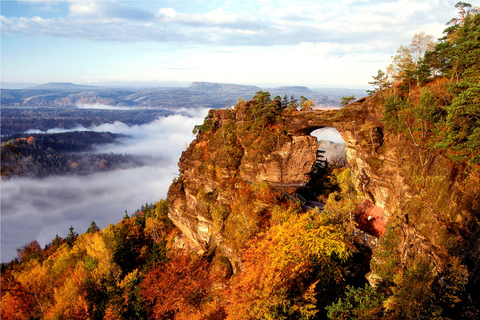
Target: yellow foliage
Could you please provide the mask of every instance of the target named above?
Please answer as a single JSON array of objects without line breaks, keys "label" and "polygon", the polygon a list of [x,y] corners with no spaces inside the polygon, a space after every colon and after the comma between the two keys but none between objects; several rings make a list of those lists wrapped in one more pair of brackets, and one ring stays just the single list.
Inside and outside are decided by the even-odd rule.
[{"label": "yellow foliage", "polygon": [[79,265],[74,271],[74,273],[65,279],[63,286],[55,288],[55,295],[54,293],[55,304],[53,308],[50,312],[53,318],[71,319],[78,318],[76,319],[87,318],[88,314],[88,307],[87,302],[81,289],[82,287],[82,280],[85,276],[82,271],[84,269]]},{"label": "yellow foliage", "polygon": [[48,263],[43,264],[36,260],[33,260],[26,263],[23,270],[19,272],[14,272],[14,277],[23,287],[27,288],[34,296],[37,306],[43,315],[45,315],[47,311],[53,304],[53,297],[55,284],[57,280]]},{"label": "yellow foliage", "polygon": [[[96,268],[88,275],[93,278],[98,284],[103,279],[105,279],[109,274],[113,273],[115,274],[114,270],[119,268],[113,263],[113,253],[110,247],[106,243],[102,232],[98,233],[86,233],[77,239],[75,247],[80,253],[80,251],[84,253],[82,257],[88,256],[96,262]],[[83,263],[84,267],[86,267],[84,261]]]},{"label": "yellow foliage", "polygon": [[270,221],[270,225],[274,226],[275,225],[280,225],[285,222],[288,221],[291,216],[295,214],[300,214],[301,210],[301,206],[297,203],[294,204],[287,209],[283,208],[278,205],[274,206],[272,210]]},{"label": "yellow foliage", "polygon": [[[322,286],[328,283],[342,281],[341,271],[336,263],[331,259],[334,257],[341,260],[347,260],[355,249],[347,237],[343,225],[331,224],[319,213],[314,211],[310,213],[301,215],[293,215],[283,224],[274,226],[266,233],[259,236],[251,245],[244,255],[244,272],[234,279],[232,293],[230,298],[231,304],[227,307],[228,319],[287,319],[289,314],[299,314],[305,319],[311,319],[316,313],[316,303],[315,294],[317,285]],[[322,274],[315,280],[310,279],[310,273],[314,265],[317,270],[322,270]],[[293,289],[303,291],[300,296],[289,296],[289,291]]]},{"label": "yellow foliage", "polygon": [[165,224],[163,220],[157,217],[151,217],[146,220],[145,231],[145,233],[149,236],[157,243],[162,239],[166,232],[166,228]]},{"label": "yellow foliage", "polygon": [[358,205],[365,199],[365,195],[362,193],[357,191],[355,187],[355,180],[350,167],[342,170],[334,170],[333,176],[331,178],[333,182],[338,184],[340,188],[340,192],[331,193],[329,196],[325,206],[325,211],[332,220],[339,221],[344,221],[349,223],[348,226],[352,229],[354,222],[351,215],[357,205]]}]

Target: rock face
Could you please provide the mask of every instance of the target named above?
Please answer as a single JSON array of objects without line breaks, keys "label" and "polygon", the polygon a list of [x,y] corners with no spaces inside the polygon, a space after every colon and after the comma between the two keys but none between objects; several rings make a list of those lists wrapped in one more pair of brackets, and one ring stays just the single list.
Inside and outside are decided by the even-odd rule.
[{"label": "rock face", "polygon": [[[247,115],[253,107],[250,102],[236,106],[235,110],[211,110],[197,137],[182,155],[179,162],[180,178],[170,186],[168,197],[170,208],[169,217],[190,241],[190,247],[195,251],[202,253],[220,248],[225,255],[231,260],[233,265],[238,267],[239,258],[237,250],[225,242],[222,230],[216,230],[213,204],[218,204],[224,208],[226,221],[232,210],[231,195],[241,182],[250,185],[263,182],[278,188],[295,188],[304,185],[309,179],[308,175],[316,159],[317,141],[315,137],[301,134],[287,134],[273,119],[273,124],[249,118]],[[222,225],[226,222],[221,220]]]},{"label": "rock face", "polygon": [[212,246],[222,248],[231,261],[238,260],[237,252],[222,240],[225,236],[221,230],[214,231],[214,219],[208,214],[202,214],[202,205],[198,195],[201,190],[212,197],[211,201],[229,205],[228,200],[220,191],[222,183],[231,179],[251,183],[265,181],[274,186],[299,187],[308,181],[308,175],[316,158],[317,142],[309,133],[321,127],[335,127],[347,143],[347,159],[355,174],[357,187],[365,193],[374,204],[376,212],[381,212],[388,224],[401,228],[400,249],[403,257],[421,255],[431,260],[440,273],[447,267],[449,255],[459,256],[468,263],[472,285],[478,285],[480,274],[480,229],[476,221],[480,215],[480,191],[477,183],[469,183],[470,177],[462,167],[455,166],[444,156],[423,151],[409,137],[384,134],[382,120],[384,98],[379,94],[361,99],[338,111],[307,111],[291,112],[281,111],[274,115],[275,124],[261,128],[257,125],[256,130],[262,132],[252,138],[249,134],[254,120],[246,116],[253,107],[251,103],[238,104],[234,110],[223,110],[211,111],[208,121],[209,130],[201,130],[197,137],[183,154],[179,163],[181,178],[169,189],[170,218],[192,242],[195,250],[202,252],[210,251]]}]

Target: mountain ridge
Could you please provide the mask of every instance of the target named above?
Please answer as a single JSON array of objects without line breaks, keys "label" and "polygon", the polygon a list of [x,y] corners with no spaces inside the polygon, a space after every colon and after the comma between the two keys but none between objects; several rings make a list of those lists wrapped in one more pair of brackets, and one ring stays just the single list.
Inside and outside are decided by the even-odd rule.
[{"label": "mountain ridge", "polygon": [[[262,89],[256,86],[236,84],[205,82],[193,82],[189,87],[175,88],[167,87],[134,89],[136,88],[115,88],[79,85],[67,82],[53,82],[24,89],[5,89],[1,91],[1,102],[2,106],[70,107],[79,104],[98,104],[121,107],[166,108],[174,109],[181,108],[212,108],[216,109],[231,105],[239,98],[249,99]],[[326,91],[311,90],[306,87],[298,86],[283,86],[269,89],[273,96],[278,95],[282,97],[286,95],[289,97],[294,96],[298,98],[303,95],[307,98],[313,100],[316,105],[324,107],[339,107],[342,91]],[[352,90],[345,90],[343,92],[350,95]],[[358,94],[367,94],[363,91],[358,90]]]}]

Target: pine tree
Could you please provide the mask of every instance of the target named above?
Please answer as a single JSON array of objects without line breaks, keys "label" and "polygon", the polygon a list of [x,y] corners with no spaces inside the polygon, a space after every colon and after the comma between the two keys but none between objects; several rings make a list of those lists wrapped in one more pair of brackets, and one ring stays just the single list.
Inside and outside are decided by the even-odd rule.
[{"label": "pine tree", "polygon": [[72,225],[69,229],[69,233],[66,238],[66,241],[69,246],[72,247],[76,240],[78,236],[78,233],[74,232],[74,229]]}]

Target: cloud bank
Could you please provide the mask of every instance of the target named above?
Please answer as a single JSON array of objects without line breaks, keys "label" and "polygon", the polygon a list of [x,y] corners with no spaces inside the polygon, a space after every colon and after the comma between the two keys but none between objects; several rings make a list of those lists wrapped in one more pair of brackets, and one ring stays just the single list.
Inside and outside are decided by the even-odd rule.
[{"label": "cloud bank", "polygon": [[390,1],[363,1],[341,0],[339,1],[302,1],[301,5],[293,1],[236,2],[220,1],[213,1],[196,10],[186,2],[178,2],[175,7],[147,8],[136,7],[135,2],[122,3],[115,1],[68,1],[68,10],[65,14],[52,18],[17,16],[1,16],[2,33],[74,38],[101,41],[111,41],[128,42],[147,41],[190,44],[240,46],[267,46],[298,45],[302,43],[323,44],[358,44],[361,50],[378,51],[378,44],[398,47],[400,39],[409,40],[413,34],[421,30],[431,33],[437,33],[445,28],[443,23],[449,20],[455,13],[452,4],[447,0],[425,1],[404,0]]},{"label": "cloud bank", "polygon": [[193,126],[202,123],[207,110],[198,110],[195,116],[176,115],[158,119],[148,124],[129,127],[123,123],[105,124],[87,129],[101,131],[108,131],[127,134],[132,137],[124,140],[122,145],[106,145],[97,147],[97,152],[114,152],[135,154],[139,156],[153,156],[158,161],[151,165],[132,169],[104,172],[86,176],[53,176],[39,180],[14,178],[1,184],[1,261],[6,262],[16,257],[16,249],[35,239],[43,246],[51,241],[57,234],[63,237],[67,235],[69,227],[73,226],[76,232],[83,233],[94,220],[101,229],[121,220],[127,210],[130,215],[143,204],[155,202],[165,197],[169,186],[178,173],[177,162],[186,145],[193,139],[192,130]]},{"label": "cloud bank", "polygon": [[316,137],[319,140],[323,140],[332,141],[336,143],[343,143],[345,142],[338,131],[334,128],[321,128],[323,129],[319,129],[312,132],[311,135]]}]

